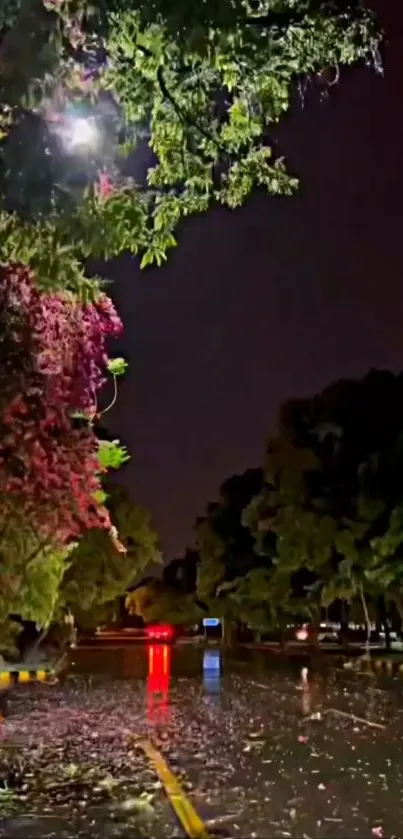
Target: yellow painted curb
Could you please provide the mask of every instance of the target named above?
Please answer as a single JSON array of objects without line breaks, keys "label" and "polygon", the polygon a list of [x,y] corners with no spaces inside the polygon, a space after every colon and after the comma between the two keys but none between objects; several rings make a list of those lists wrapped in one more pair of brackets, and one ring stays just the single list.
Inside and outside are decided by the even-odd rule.
[{"label": "yellow painted curb", "polygon": [[174,810],[181,824],[189,839],[211,839],[206,826],[197,813],[181,786],[177,778],[171,771],[161,753],[153,747],[149,741],[141,741],[136,744],[142,749],[153,765],[156,771]]},{"label": "yellow painted curb", "polygon": [[31,681],[31,675],[29,671],[19,671],[18,674],[18,681],[24,683]]},{"label": "yellow painted curb", "polygon": [[11,670],[0,671],[0,688],[9,686],[15,683],[24,683],[41,681],[42,682],[54,678],[54,674],[53,671],[41,670],[23,670],[17,669]]}]

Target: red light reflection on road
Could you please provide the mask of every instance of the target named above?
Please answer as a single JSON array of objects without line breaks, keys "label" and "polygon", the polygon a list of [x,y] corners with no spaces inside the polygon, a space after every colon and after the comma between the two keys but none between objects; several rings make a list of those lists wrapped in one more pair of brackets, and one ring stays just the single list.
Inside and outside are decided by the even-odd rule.
[{"label": "red light reflection on road", "polygon": [[316,717],[321,712],[317,710],[320,704],[321,692],[321,687],[317,678],[311,678],[307,667],[303,667],[301,671],[301,680],[299,684],[299,689],[301,690],[302,710],[303,715],[306,716],[314,714]]},{"label": "red light reflection on road", "polygon": [[166,723],[170,717],[169,698],[169,691],[171,676],[171,663],[172,649],[170,645],[164,644],[150,644],[148,647],[148,672],[147,693],[148,719],[153,722]]}]

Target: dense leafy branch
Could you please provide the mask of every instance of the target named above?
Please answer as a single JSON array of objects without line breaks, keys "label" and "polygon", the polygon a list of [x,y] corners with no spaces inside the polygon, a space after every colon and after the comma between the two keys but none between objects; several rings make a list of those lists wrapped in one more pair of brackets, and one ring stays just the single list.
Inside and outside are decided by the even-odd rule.
[{"label": "dense leafy branch", "polygon": [[[143,255],[143,265],[165,261],[167,250],[175,244],[175,232],[181,218],[207,210],[214,200],[233,208],[243,203],[255,186],[262,186],[272,195],[293,193],[297,180],[288,174],[281,156],[276,160],[266,138],[269,127],[287,111],[293,86],[298,79],[365,59],[378,66],[379,35],[372,16],[361,3],[285,1],[277,2],[181,2],[129,3],[122,0],[90,8],[85,2],[71,4],[23,0],[15,5],[3,29],[1,90],[3,138],[0,148],[0,191],[3,195],[4,258],[10,250],[19,261],[29,254],[25,240],[31,239],[31,259],[39,262],[38,252],[47,253],[47,264],[42,256],[39,275],[48,274],[48,282],[65,283],[85,291],[89,284],[82,267],[89,255],[105,258],[128,250]],[[103,138],[96,149],[73,155],[60,139],[60,122],[72,113],[94,114]],[[136,149],[146,134],[154,159],[148,168],[147,188],[127,178],[125,161],[130,150],[135,167]],[[26,133],[19,134],[20,156],[10,155],[9,135],[18,133],[21,104],[27,112],[39,117],[35,155],[26,153]],[[106,115],[104,92],[108,90],[116,105],[114,116]],[[56,255],[51,260],[50,240],[54,233]],[[103,176],[103,200],[98,187]],[[6,218],[14,207],[12,224]]]}]

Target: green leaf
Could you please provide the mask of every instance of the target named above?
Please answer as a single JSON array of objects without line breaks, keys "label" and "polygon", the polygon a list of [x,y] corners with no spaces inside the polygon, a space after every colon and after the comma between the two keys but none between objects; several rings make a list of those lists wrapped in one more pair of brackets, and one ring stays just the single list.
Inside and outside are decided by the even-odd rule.
[{"label": "green leaf", "polygon": [[128,367],[128,363],[122,357],[116,357],[118,358],[109,359],[107,366],[108,371],[114,376],[118,377],[124,375]]},{"label": "green leaf", "polygon": [[126,462],[130,459],[129,455],[126,448],[120,444],[118,440],[111,441],[99,441],[98,458],[100,467],[103,472],[112,469],[118,469]]}]

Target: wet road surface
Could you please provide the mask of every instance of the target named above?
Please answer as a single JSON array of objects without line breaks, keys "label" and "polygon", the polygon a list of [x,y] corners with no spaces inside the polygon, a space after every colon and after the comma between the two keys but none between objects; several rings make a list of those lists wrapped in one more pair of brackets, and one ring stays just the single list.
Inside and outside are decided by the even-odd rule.
[{"label": "wet road surface", "polygon": [[[219,649],[155,647],[77,651],[71,676],[63,687],[29,686],[18,688],[10,704],[10,715],[1,727],[1,758],[4,778],[9,771],[9,788],[18,787],[18,802],[7,789],[0,796],[3,818],[0,825],[0,837],[95,837],[171,839],[184,836],[153,767],[139,745],[144,738],[153,743],[177,776],[212,838],[301,839],[403,839],[403,679],[350,672],[334,660],[319,667],[304,660],[285,662],[276,656],[238,652],[237,658],[220,659]],[[30,815],[20,821],[20,808]]]}]

